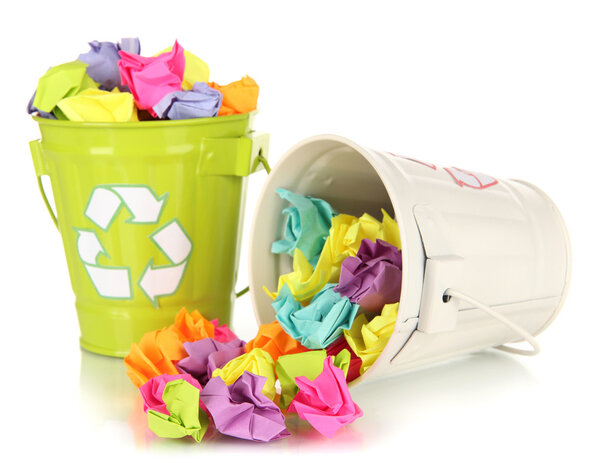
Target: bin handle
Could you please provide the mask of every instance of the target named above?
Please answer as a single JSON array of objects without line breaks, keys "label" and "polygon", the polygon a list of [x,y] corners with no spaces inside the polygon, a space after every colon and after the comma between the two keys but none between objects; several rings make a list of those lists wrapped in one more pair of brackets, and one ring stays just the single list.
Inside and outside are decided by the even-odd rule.
[{"label": "bin handle", "polygon": [[262,164],[267,174],[270,174],[271,170],[270,166],[266,157],[264,157],[261,150],[258,155],[257,157],[258,161]]},{"label": "bin handle", "polygon": [[43,200],[52,220],[58,230],[58,221],[56,216],[49,203],[41,178],[44,175],[49,175],[46,164],[39,138],[30,142],[29,145],[32,158],[37,179],[37,183]]},{"label": "bin handle", "polygon": [[494,348],[507,352],[520,355],[534,356],[540,353],[540,345],[532,334],[517,324],[513,322],[493,309],[489,306],[476,300],[469,296],[457,290],[449,288],[444,293],[444,297],[455,297],[485,312],[489,315],[507,326],[517,333],[522,336],[523,340],[531,345],[532,349],[528,350],[508,346],[504,345],[496,346]]},{"label": "bin handle", "polygon": [[247,286],[235,294],[236,298],[238,298],[242,296],[248,292],[249,292],[249,286]]}]

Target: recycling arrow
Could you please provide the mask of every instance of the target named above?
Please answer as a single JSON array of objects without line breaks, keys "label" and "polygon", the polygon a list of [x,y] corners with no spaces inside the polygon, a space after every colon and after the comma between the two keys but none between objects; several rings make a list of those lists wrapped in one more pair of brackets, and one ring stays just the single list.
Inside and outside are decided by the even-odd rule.
[{"label": "recycling arrow", "polygon": [[123,205],[128,209],[132,216],[127,222],[137,224],[151,224],[158,223],[168,194],[166,194],[159,198],[154,193],[147,185],[103,185],[95,188],[92,192],[84,214],[89,219],[102,230],[107,231],[119,211]]},{"label": "recycling arrow", "polygon": [[125,267],[104,267],[97,264],[98,255],[103,254],[109,257],[102,245],[95,231],[75,228],[77,235],[77,247],[79,255],[90,278],[99,295],[106,298],[123,299],[131,299],[131,289],[129,269]]},{"label": "recycling arrow", "polygon": [[144,293],[156,308],[158,304],[156,299],[161,296],[165,296],[174,294],[178,288],[183,276],[187,263],[186,261],[178,265],[170,266],[154,267],[152,258],[147,265],[138,284]]},{"label": "recycling arrow", "polygon": [[98,254],[103,254],[107,255],[95,231],[92,230],[75,229],[78,235],[77,242],[77,246],[80,257],[86,263],[95,265]]},{"label": "recycling arrow", "polygon": [[[168,193],[159,197],[148,185],[100,185],[93,188],[83,215],[104,232],[108,231],[123,206],[131,213],[126,223],[134,224],[155,224],[159,222],[168,197]],[[174,294],[181,284],[192,250],[192,242],[177,218],[171,220],[148,236],[170,263],[166,265],[154,265],[154,259],[150,258],[137,283],[140,289],[153,305],[158,309],[158,298]],[[91,281],[99,295],[106,298],[133,299],[130,271],[129,267],[111,267],[98,264],[98,258],[101,254],[111,258],[104,248],[95,230],[83,228],[75,228],[77,235],[76,243],[78,253]]]},{"label": "recycling arrow", "polygon": [[160,266],[153,266],[153,259],[151,258],[146,267],[142,275],[138,284],[151,302],[156,306],[157,304],[157,297],[170,295],[176,292],[183,276],[188,260],[192,250],[192,243],[180,224],[177,219],[174,219],[149,236],[152,240],[167,258],[168,258],[172,265]]}]

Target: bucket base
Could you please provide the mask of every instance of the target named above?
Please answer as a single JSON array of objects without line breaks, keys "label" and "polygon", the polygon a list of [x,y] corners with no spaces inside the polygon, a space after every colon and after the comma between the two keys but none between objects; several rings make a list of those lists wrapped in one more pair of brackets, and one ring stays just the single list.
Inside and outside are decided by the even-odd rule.
[{"label": "bucket base", "polygon": [[[176,315],[181,309],[183,305],[178,304],[174,306],[156,309],[152,307],[120,306],[116,304],[108,310],[104,305],[89,305],[76,302],[77,311],[81,333],[80,344],[83,349],[97,354],[114,357],[124,357],[129,353],[132,343],[138,343],[145,333],[164,328],[173,324]],[[188,304],[184,307],[190,312],[197,310],[208,320],[218,319],[220,325],[224,323],[229,324],[233,305],[233,300],[223,300]]]},{"label": "bucket base", "polygon": [[80,339],[80,344],[81,348],[89,352],[100,355],[118,358],[124,358],[129,352],[129,350],[125,351],[118,351],[98,346],[88,343],[81,338]]}]

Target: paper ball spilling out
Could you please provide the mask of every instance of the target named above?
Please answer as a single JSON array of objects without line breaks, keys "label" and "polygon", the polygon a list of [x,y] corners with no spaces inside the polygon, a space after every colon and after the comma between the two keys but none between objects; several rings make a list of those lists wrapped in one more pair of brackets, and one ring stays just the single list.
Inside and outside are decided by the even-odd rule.
[{"label": "paper ball spilling out", "polygon": [[[144,404],[144,412],[146,412],[150,409],[168,415],[169,413],[166,403],[164,401],[163,394],[168,383],[177,380],[184,380],[201,391],[203,387],[190,374],[172,375],[163,374],[152,378],[139,388]],[[204,411],[208,412],[205,406],[200,399],[199,405]]]},{"label": "paper ball spilling out", "polygon": [[124,38],[119,43],[94,41],[89,42],[90,50],[79,55],[77,60],[52,67],[39,79],[37,88],[27,107],[28,112],[43,118],[87,122],[129,122],[143,120],[169,119],[174,120],[204,118],[240,114],[254,111],[257,107],[259,87],[249,75],[226,85],[209,82],[209,69],[206,63],[182,47],[178,42],[159,53],[149,57],[142,56],[139,38]]},{"label": "paper ball spilling out", "polygon": [[285,355],[303,352],[309,350],[284,331],[281,325],[276,321],[272,323],[261,325],[255,338],[246,344],[245,351],[248,352],[255,348],[260,348],[268,353],[275,362],[281,355]]},{"label": "paper ball spilling out", "polygon": [[323,370],[324,362],[328,356],[333,359],[333,364],[338,368],[343,371],[347,381],[351,357],[350,351],[343,349],[336,356],[331,356],[324,350],[313,350],[295,354],[284,355],[279,358],[276,365],[276,373],[279,380],[281,389],[280,402],[280,406],[282,410],[287,409],[292,400],[297,394],[299,389],[295,379],[300,376],[304,376],[310,380],[314,380]]},{"label": "paper ball spilling out", "polygon": [[212,378],[201,393],[202,400],[206,403],[218,431],[224,434],[244,439],[262,442],[267,442],[283,438],[290,435],[285,425],[285,418],[277,405],[263,393],[267,379],[244,370],[241,376],[228,386],[220,377]]},{"label": "paper ball spilling out", "polygon": [[222,367],[235,358],[240,356],[245,353],[244,347],[245,342],[238,339],[223,343],[211,338],[206,338],[193,342],[184,342],[184,348],[189,357],[184,358],[177,363],[177,369],[194,377],[200,384],[205,385],[212,376],[213,371]]},{"label": "paper ball spilling out", "polygon": [[166,383],[163,388],[162,397],[167,413],[155,410],[151,408],[147,410],[148,426],[158,437],[177,438],[191,436],[197,443],[201,441],[209,426],[209,420],[207,415],[200,407],[200,389],[184,379],[176,379]]},{"label": "paper ball spilling out", "polygon": [[[192,342],[207,338],[213,338],[217,341],[224,342],[231,337],[231,331],[222,327],[218,330],[218,321],[214,320],[211,322],[207,320],[196,310],[190,313],[183,308],[177,314],[173,324],[160,330],[145,333],[139,343],[134,343],[124,361],[127,369],[127,374],[133,383],[139,387],[153,377],[163,374],[175,375],[180,373],[176,367],[177,362],[189,356],[184,347],[184,342]],[[217,332],[221,338],[216,337]]]},{"label": "paper ball spilling out", "polygon": [[378,313],[384,305],[398,302],[400,297],[402,274],[402,255],[400,250],[394,246],[381,240],[377,239],[375,243],[367,239],[363,239],[356,256],[350,256],[343,261],[338,285],[334,290],[342,296],[347,296],[352,302],[357,303],[365,310]]},{"label": "paper ball spilling out", "polygon": [[380,315],[376,316],[369,322],[365,314],[360,314],[355,320],[350,330],[344,330],[344,336],[348,345],[361,361],[360,370],[360,374],[364,374],[377,359],[385,347],[393,332],[398,313],[398,303],[385,305]]},{"label": "paper ball spilling out", "polygon": [[343,371],[333,365],[332,358],[328,356],[324,362],[322,372],[313,380],[300,376],[296,380],[299,390],[289,406],[288,411],[297,412],[300,418],[305,419],[319,432],[328,437],[332,437],[339,428],[352,422],[363,415],[362,410],[353,402],[348,389]]},{"label": "paper ball spilling out", "polygon": [[317,198],[313,198],[297,194],[279,187],[276,191],[282,199],[289,201],[293,205],[283,210],[283,214],[287,216],[284,238],[272,244],[272,253],[286,253],[292,256],[295,248],[303,252],[304,256],[311,265],[315,266],[331,227],[331,220],[336,213],[327,202]]},{"label": "paper ball spilling out", "polygon": [[221,377],[228,386],[233,383],[245,372],[249,372],[266,378],[262,392],[272,400],[275,396],[276,392],[275,387],[275,365],[270,355],[265,351],[259,348],[255,348],[248,352],[243,354],[227,362],[222,368],[218,368],[212,372],[212,377]]},{"label": "paper ball spilling out", "polygon": [[287,285],[283,287],[273,305],[276,312],[277,321],[288,334],[309,349],[321,349],[326,347],[336,340],[342,334],[343,330],[350,328],[358,310],[358,305],[352,303],[347,297],[342,297],[334,290],[334,284],[327,284],[312,300],[307,306],[303,307],[293,296]]}]

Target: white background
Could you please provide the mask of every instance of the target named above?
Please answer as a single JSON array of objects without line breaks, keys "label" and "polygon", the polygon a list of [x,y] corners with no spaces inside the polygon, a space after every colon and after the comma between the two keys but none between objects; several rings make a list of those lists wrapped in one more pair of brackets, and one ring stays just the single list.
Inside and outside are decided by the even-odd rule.
[{"label": "white background", "polygon": [[[82,461],[176,459],[238,458],[242,461],[274,459],[379,459],[403,461],[598,461],[599,370],[598,213],[598,173],[600,106],[600,13],[597,1],[547,1],[267,2],[237,2],[14,2],[2,12],[1,133],[2,295],[0,451],[22,461],[78,457]],[[454,165],[501,177],[526,179],[544,189],[562,210],[572,238],[574,278],[565,307],[553,325],[540,336],[542,355],[532,358],[518,358],[489,350],[352,391],[365,416],[329,440],[303,426],[291,430],[295,436],[269,446],[221,437],[196,446],[187,442],[150,439],[139,413],[137,393],[124,374],[121,361],[80,352],[74,303],[61,243],[39,197],[27,142],[38,137],[37,128],[24,111],[38,79],[49,66],[72,60],[87,49],[87,40],[112,40],[139,35],[143,54],[152,55],[175,40],[210,64],[212,79],[223,84],[249,73],[261,86],[256,129],[271,132],[271,163],[302,138],[321,133],[337,133],[374,148],[382,148],[441,165]],[[234,327],[246,339],[254,334],[255,327],[248,296],[236,306]],[[265,172],[253,176],[248,201],[245,238],[260,186]],[[246,284],[246,253],[241,260],[239,288]]]}]

